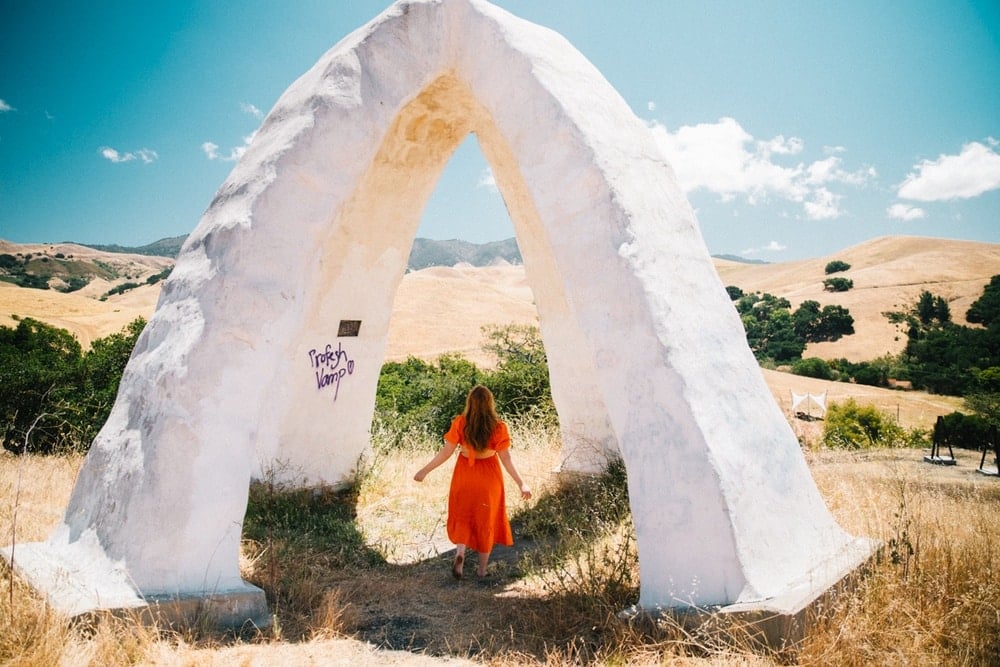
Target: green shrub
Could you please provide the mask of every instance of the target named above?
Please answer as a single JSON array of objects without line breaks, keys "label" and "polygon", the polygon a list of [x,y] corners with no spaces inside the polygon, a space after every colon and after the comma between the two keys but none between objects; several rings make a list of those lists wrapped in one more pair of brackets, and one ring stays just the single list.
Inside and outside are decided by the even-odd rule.
[{"label": "green shrub", "polygon": [[0,326],[0,434],[4,449],[16,452],[47,452],[87,449],[109,414],[125,365],[145,322],[141,317],[129,324],[119,333],[94,341],[90,350],[84,354],[77,340],[68,332],[29,318],[23,318],[14,329]]},{"label": "green shrub", "polygon": [[470,388],[483,380],[483,372],[471,362],[458,355],[443,355],[433,364],[410,356],[405,362],[390,362],[383,365],[376,393],[376,420],[396,423],[400,441],[409,438],[412,432],[428,431],[441,435],[446,432],[453,417],[463,411],[465,398]]},{"label": "green shrub", "polygon": [[797,375],[828,380],[834,379],[834,373],[830,366],[825,360],[815,357],[811,357],[795,361],[792,366],[792,373]]},{"label": "green shrub", "polygon": [[853,281],[849,279],[841,277],[836,277],[823,280],[824,290],[832,292],[844,292],[853,288]]},{"label": "green shrub", "polygon": [[132,282],[125,282],[112,288],[105,293],[104,297],[113,296],[113,295],[122,294],[127,291],[134,289],[140,286],[139,284]]},{"label": "green shrub", "polygon": [[61,291],[68,293],[80,290],[90,282],[87,278],[79,276],[70,276],[65,280],[66,286]]},{"label": "green shrub", "polygon": [[829,274],[846,271],[850,269],[851,265],[843,261],[839,260],[835,260],[828,263],[825,268],[825,273]]},{"label": "green shrub", "polygon": [[80,382],[81,346],[69,332],[30,318],[23,318],[15,328],[0,327],[0,423],[3,429],[3,448],[15,452],[46,452],[63,448],[69,439],[67,424],[67,406],[75,403]]},{"label": "green shrub", "polygon": [[486,373],[483,382],[493,391],[499,412],[512,415],[519,415],[537,411],[554,415],[555,411],[552,400],[546,354],[538,327],[526,325],[508,325],[501,327],[493,325],[482,327],[485,341],[481,349],[494,355],[497,360],[496,370]]},{"label": "green shrub", "polygon": [[899,369],[894,368],[894,358],[888,355],[870,361],[858,362],[851,362],[843,358],[834,360],[830,364],[838,378],[842,381],[853,381],[857,383],[871,386],[888,387],[890,376]]},{"label": "green shrub", "polygon": [[988,439],[990,425],[988,421],[979,415],[969,415],[956,411],[941,417],[938,436],[939,440],[942,444],[947,443],[954,447],[978,450]]},{"label": "green shrub", "polygon": [[173,268],[167,268],[156,274],[150,276],[145,280],[146,284],[153,285],[162,280],[167,278],[170,274]]},{"label": "green shrub", "polygon": [[538,328],[529,325],[484,326],[485,341],[483,349],[495,355],[498,361],[496,370],[484,370],[457,354],[443,355],[431,363],[412,357],[403,362],[390,362],[383,365],[376,393],[376,410],[373,420],[373,433],[381,424],[390,423],[396,424],[397,446],[403,445],[406,441],[417,440],[429,433],[437,439],[446,432],[453,417],[462,412],[468,391],[476,384],[487,385],[494,394],[498,411],[502,416],[511,417],[528,414],[540,415],[554,421],[555,411],[551,396],[546,356]]},{"label": "green shrub", "polygon": [[909,435],[887,415],[871,405],[860,406],[853,398],[844,403],[834,403],[829,406],[825,418],[823,437],[824,445],[831,448],[858,449],[910,446],[916,437]]}]

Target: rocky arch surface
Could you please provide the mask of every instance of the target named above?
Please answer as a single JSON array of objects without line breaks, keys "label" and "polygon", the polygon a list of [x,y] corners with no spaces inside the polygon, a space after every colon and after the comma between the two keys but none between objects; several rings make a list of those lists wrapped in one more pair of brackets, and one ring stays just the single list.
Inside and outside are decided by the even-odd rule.
[{"label": "rocky arch surface", "polygon": [[[471,131],[476,134],[508,207],[538,307],[569,471],[592,472],[618,454],[626,465],[640,561],[640,608],[760,605],[823,590],[871,554],[872,544],[843,532],[826,510],[792,432],[770,394],[701,238],[693,212],[647,128],[595,68],[562,37],[480,0],[414,0],[397,3],[336,45],[282,95],[188,240],[124,374],[118,399],[79,476],[62,525],[43,543],[19,545],[18,569],[70,611],[178,598],[223,596],[234,619],[259,616],[264,597],[241,579],[237,560],[249,480],[267,469],[304,484],[344,482],[365,450],[392,304],[424,206],[452,152]],[[55,592],[60,576],[74,592]]]}]

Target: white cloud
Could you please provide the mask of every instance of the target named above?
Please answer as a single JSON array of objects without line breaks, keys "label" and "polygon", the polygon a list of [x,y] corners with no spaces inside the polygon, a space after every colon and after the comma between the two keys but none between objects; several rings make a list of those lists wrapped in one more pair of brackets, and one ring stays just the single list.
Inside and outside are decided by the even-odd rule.
[{"label": "white cloud", "polygon": [[105,146],[98,149],[101,156],[113,163],[121,163],[139,160],[147,165],[158,159],[158,155],[156,151],[150,149],[144,148],[134,152],[130,152],[122,153],[111,147]]},{"label": "white cloud", "polygon": [[263,112],[253,104],[244,102],[240,106],[243,112],[253,116],[258,119],[263,118]]},{"label": "white cloud", "polygon": [[228,155],[222,155],[218,153],[219,145],[210,141],[203,142],[201,147],[206,156],[210,160],[218,160],[230,162],[235,162],[244,154],[251,143],[256,133],[255,132],[244,137],[242,145],[235,147],[229,151]]},{"label": "white cloud", "polygon": [[651,125],[654,135],[670,161],[685,192],[703,189],[715,193],[725,202],[741,196],[754,205],[775,197],[801,204],[807,217],[814,219],[838,218],[841,213],[838,204],[842,196],[831,193],[825,186],[835,182],[859,187],[876,175],[873,168],[852,172],[843,169],[841,158],[834,155],[807,165],[802,162],[788,167],[775,161],[774,157],[798,155],[805,147],[803,139],[780,135],[768,140],[756,140],[734,118],[722,118],[718,122],[679,127],[674,133],[655,121]]},{"label": "white cloud", "polygon": [[811,201],[807,201],[803,203],[804,210],[808,218],[814,220],[834,219],[840,216],[839,202],[842,196],[834,194],[824,187],[820,187],[813,193]]},{"label": "white cloud", "polygon": [[774,240],[773,240],[763,247],[749,248],[742,250],[740,254],[745,256],[748,255],[755,255],[764,252],[780,252],[785,250],[786,246]]},{"label": "white cloud", "polygon": [[490,169],[486,167],[481,174],[476,185],[477,188],[486,188],[494,192],[498,192],[498,187],[496,183],[494,175]]},{"label": "white cloud", "polygon": [[207,141],[201,145],[202,150],[206,155],[209,160],[214,160],[218,158],[218,150],[219,146],[213,142]]},{"label": "white cloud", "polygon": [[12,111],[14,109],[4,100],[0,98],[0,113]]},{"label": "white cloud", "polygon": [[787,139],[782,135],[777,136],[768,141],[758,141],[757,144],[760,154],[766,157],[772,154],[787,155],[792,155],[801,152],[804,147],[804,143],[801,139],[794,137]]},{"label": "white cloud", "polygon": [[886,212],[889,218],[907,221],[925,218],[925,212],[922,208],[916,207],[901,203],[896,203],[889,207]]},{"label": "white cloud", "polygon": [[897,193],[900,198],[922,201],[937,201],[970,198],[978,196],[990,190],[1000,189],[1000,155],[993,150],[998,143],[990,137],[987,141],[989,147],[979,142],[971,142],[964,145],[959,155],[940,155],[936,161],[925,160],[914,166],[915,172],[911,172],[899,187]]},{"label": "white cloud", "polygon": [[647,110],[652,112],[656,110],[657,106],[655,102],[653,101],[648,101],[647,104]]}]

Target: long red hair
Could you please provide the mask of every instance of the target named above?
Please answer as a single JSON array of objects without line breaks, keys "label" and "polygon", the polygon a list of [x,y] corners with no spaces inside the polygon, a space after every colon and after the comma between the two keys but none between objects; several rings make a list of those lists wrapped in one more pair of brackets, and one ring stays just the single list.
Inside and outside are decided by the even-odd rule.
[{"label": "long red hair", "polygon": [[465,443],[473,447],[474,451],[481,452],[486,449],[490,439],[500,420],[495,408],[495,398],[489,389],[482,385],[477,385],[471,389],[467,397],[463,414],[465,420],[464,431]]}]

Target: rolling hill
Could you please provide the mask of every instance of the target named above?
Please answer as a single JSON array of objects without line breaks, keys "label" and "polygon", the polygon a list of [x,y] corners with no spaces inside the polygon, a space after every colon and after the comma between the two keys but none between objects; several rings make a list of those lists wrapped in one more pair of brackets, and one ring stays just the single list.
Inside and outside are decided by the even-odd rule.
[{"label": "rolling hill", "polygon": [[[856,333],[835,342],[809,345],[805,355],[861,361],[899,352],[905,343],[905,334],[897,331],[882,313],[909,308],[924,289],[948,299],[954,321],[964,323],[965,312],[994,274],[1000,274],[1000,244],[993,244],[900,236],[877,238],[822,258],[775,264],[751,264],[718,258],[713,260],[723,284],[739,286],[744,292],[762,291],[786,298],[795,306],[807,299],[847,307],[854,317]],[[401,360],[410,355],[430,359],[447,352],[459,352],[482,366],[493,362],[480,350],[482,325],[538,322],[532,294],[523,266],[500,262],[490,266],[436,266],[406,273],[396,296],[388,337],[387,360]],[[159,295],[160,285],[147,285],[99,300],[116,281],[96,279],[84,289],[70,293],[22,288],[0,281],[0,325],[13,326],[13,316],[29,316],[72,331],[86,347],[93,339],[118,331],[137,316],[150,318]],[[854,396],[900,415],[903,422],[928,426],[936,415],[958,408],[960,400],[829,382],[765,370],[765,377],[780,405],[789,403],[789,391],[827,393],[831,401]],[[167,258],[130,254],[107,253],[74,245],[17,246],[0,241],[0,253],[57,252],[104,263],[125,274],[140,277],[153,274],[173,262]],[[837,293],[824,291],[825,265],[835,259],[852,265],[846,272],[835,274],[853,280],[854,289]]]},{"label": "rolling hill", "polygon": [[[840,305],[848,309],[855,320],[855,334],[834,342],[810,344],[803,356],[815,356],[827,359],[844,358],[854,362],[873,359],[886,354],[897,354],[905,347],[906,337],[882,314],[888,311],[901,311],[912,307],[922,291],[927,290],[948,300],[953,321],[965,325],[965,314],[972,302],[979,297],[992,276],[1000,273],[1000,244],[913,237],[894,236],[876,238],[825,257],[786,263],[755,265],[715,259],[717,271],[724,284],[740,287],[745,292],[766,292],[789,299],[794,309],[803,301],[811,299],[823,305]],[[835,293],[824,291],[825,267],[832,260],[840,260],[852,265],[846,272],[834,274],[852,280],[854,285],[850,291]]]}]

